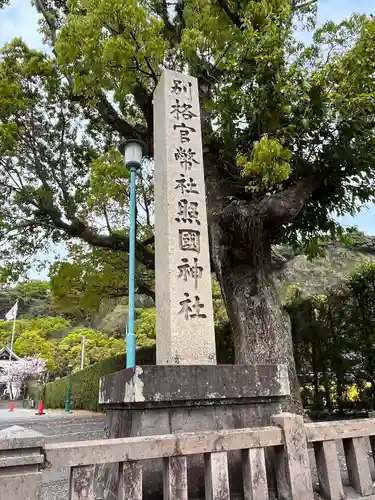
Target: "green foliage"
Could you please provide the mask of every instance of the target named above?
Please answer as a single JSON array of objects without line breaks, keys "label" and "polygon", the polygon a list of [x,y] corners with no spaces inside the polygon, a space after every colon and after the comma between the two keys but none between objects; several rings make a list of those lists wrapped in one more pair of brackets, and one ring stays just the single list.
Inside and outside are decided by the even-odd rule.
[{"label": "green foliage", "polygon": [[19,335],[14,344],[14,350],[17,355],[21,357],[34,356],[39,356],[47,361],[47,369],[52,372],[56,369],[56,366],[54,354],[54,349],[52,344],[44,339],[37,331],[33,331],[25,330]]},{"label": "green foliage", "polygon": [[251,191],[271,191],[279,186],[290,177],[292,170],[290,163],[292,156],[291,152],[283,147],[276,139],[270,139],[265,134],[260,140],[254,143],[250,161],[243,155],[237,154],[237,163],[243,168],[243,174],[248,180],[248,189]]},{"label": "green foliage", "polygon": [[65,318],[58,316],[60,317],[43,317],[28,319],[20,319],[16,321],[16,333],[21,332],[25,330],[31,330],[36,331],[43,337],[47,338],[54,332],[65,329],[71,326],[69,321]]},{"label": "green foliage", "polygon": [[91,365],[105,359],[119,355],[125,351],[124,340],[112,338],[100,332],[87,328],[82,329],[76,329],[72,331],[57,344],[55,356],[62,371],[71,363],[74,371],[80,369],[81,355],[81,348],[82,336],[86,336],[85,349],[85,357],[84,359],[85,365]]},{"label": "green foliage", "polygon": [[375,356],[374,318],[375,312],[375,289],[373,284],[375,279],[375,262],[362,264],[355,273],[347,278],[341,286],[330,290],[328,294],[314,296],[307,298],[300,293],[292,295],[286,307],[291,317],[295,348],[296,361],[302,385],[312,385],[314,389],[314,401],[317,406],[321,393],[321,386],[326,398],[337,401],[339,407],[349,404],[353,394],[353,382],[361,393],[365,394],[368,406],[375,407],[375,366],[374,362]]},{"label": "green foliage", "polygon": [[90,181],[91,187],[89,206],[94,209],[99,208],[99,214],[102,214],[103,205],[114,199],[118,200],[121,209],[129,198],[129,184],[122,181],[129,178],[129,172],[125,167],[121,153],[115,149],[111,149],[98,158],[94,159],[91,164],[91,177]]},{"label": "green foliage", "polygon": [[[104,298],[128,296],[128,254],[95,248],[88,251],[80,245],[71,245],[69,255],[69,261],[55,262],[50,269],[50,282],[53,304],[56,310],[78,320],[83,319],[92,313],[97,312]],[[148,286],[152,287],[153,278],[151,273],[144,268],[141,264],[137,264],[136,273],[136,284],[141,285],[143,293],[148,292]]]},{"label": "green foliage", "polygon": [[21,316],[30,318],[40,316],[51,316],[53,313],[50,302],[50,294],[49,283],[37,280],[29,280],[18,284],[15,286],[5,286],[3,285],[0,291],[0,318],[4,318],[5,315],[11,308],[18,299],[19,302],[18,312]]},{"label": "green foliage", "polygon": [[[215,122],[215,128],[204,128],[204,146],[214,153],[218,174],[239,188],[239,193],[221,192],[218,197],[232,202],[246,198],[250,203],[258,199],[259,191],[271,195],[285,193],[303,179],[311,179],[311,196],[301,198],[298,213],[288,214],[289,224],[281,224],[277,241],[291,241],[313,251],[315,247],[305,244],[313,238],[337,229],[331,217],[332,211],[355,213],[357,205],[371,199],[375,145],[372,138],[374,97],[374,61],[372,54],[375,43],[375,24],[364,16],[354,16],[338,24],[329,22],[314,32],[312,45],[306,46],[295,39],[295,22],[311,30],[315,2],[291,2],[287,0],[269,0],[262,2],[231,2],[227,9],[212,0],[188,0],[176,2],[166,10],[161,1],[76,0],[65,3],[51,2],[43,9],[37,5],[43,31],[55,50],[48,53],[30,50],[19,38],[4,47],[0,68],[1,132],[0,147],[4,152],[2,207],[0,230],[7,243],[3,252],[4,278],[12,280],[28,270],[28,262],[25,258],[53,243],[79,237],[86,245],[127,253],[128,193],[127,174],[117,150],[118,137],[135,136],[152,143],[152,95],[162,67],[188,71],[198,77],[206,123]],[[152,169],[144,165],[139,184],[138,239],[152,234]],[[147,243],[137,254],[140,261],[152,268],[152,248]],[[105,97],[109,92],[114,99],[114,107]],[[11,179],[23,179],[22,186],[16,185]],[[76,125],[85,119],[84,129]]]},{"label": "green foliage", "polygon": [[[70,325],[69,321],[61,317],[40,317],[42,318],[22,319],[16,320],[15,335],[16,340],[26,332],[31,333],[35,333],[42,340],[46,342],[46,340],[52,333],[62,329],[68,328]],[[8,344],[9,346],[13,326],[13,322],[0,321],[0,345],[3,346]],[[31,352],[24,355],[32,355],[38,353]],[[18,354],[16,346],[14,351]]]},{"label": "green foliage", "polygon": [[136,309],[136,320],[135,324],[136,338],[137,346],[140,348],[153,346],[155,344],[156,334],[156,308],[148,308],[146,309]]},{"label": "green foliage", "polygon": [[[149,12],[147,8],[134,0],[124,3],[118,0],[107,1],[103,0],[70,1],[70,16],[61,31],[57,45],[58,60],[60,65],[70,71],[74,68],[74,81],[76,93],[83,93],[93,98],[97,89],[115,90],[115,100],[121,100],[139,84],[137,79],[143,82],[147,79],[142,75],[142,71],[148,76],[150,72],[150,67],[156,67],[162,63],[167,45],[166,41],[163,36],[163,23],[158,17]],[[136,46],[139,71],[134,65],[134,50]],[[102,30],[103,25],[106,29]]]},{"label": "green foliage", "polygon": [[[93,365],[75,373],[71,377],[71,401],[73,409],[99,410],[98,397],[99,385],[99,381],[101,377],[112,373],[124,369],[125,365],[125,360],[123,355],[107,359]],[[46,408],[63,408],[65,404],[66,390],[66,377],[45,385],[43,389],[43,399]],[[150,348],[145,348],[137,350],[137,363],[141,364],[155,364],[155,347]]]},{"label": "green foliage", "polygon": [[87,253],[80,245],[75,245],[70,248],[70,261],[57,262],[50,267],[51,286],[54,308],[75,318],[83,318],[89,313],[98,309],[103,296],[120,296],[126,292],[128,259],[126,254],[120,254],[95,248]]},{"label": "green foliage", "polygon": [[45,281],[37,280],[27,280],[27,281],[19,283],[15,288],[18,293],[21,297],[42,298],[48,297],[50,293],[50,286],[49,282]]}]

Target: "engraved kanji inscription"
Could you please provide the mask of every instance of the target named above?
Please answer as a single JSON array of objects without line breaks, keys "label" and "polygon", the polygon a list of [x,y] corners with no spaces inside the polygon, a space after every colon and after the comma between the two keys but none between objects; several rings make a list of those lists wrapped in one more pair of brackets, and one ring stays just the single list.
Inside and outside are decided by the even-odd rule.
[{"label": "engraved kanji inscription", "polygon": [[178,209],[177,216],[175,219],[177,222],[190,223],[190,224],[195,223],[200,226],[198,206],[198,202],[191,202],[185,199],[183,199],[178,202]]},{"label": "engraved kanji inscription", "polygon": [[186,98],[191,101],[192,99],[192,83],[190,82],[185,83],[181,80],[177,79],[174,79],[172,85],[170,92],[171,95],[176,95],[174,96],[180,97],[184,96]]},{"label": "engraved kanji inscription", "polygon": [[190,141],[191,140],[190,135],[192,132],[196,132],[196,129],[192,127],[188,126],[184,123],[180,123],[182,124],[176,124],[173,126],[174,130],[179,129],[180,129],[180,139],[182,144],[183,144]]},{"label": "engraved kanji inscription", "polygon": [[170,114],[176,118],[178,121],[181,118],[185,119],[186,121],[198,116],[196,114],[192,112],[192,105],[188,103],[181,103],[179,99],[176,99],[175,102],[176,103],[171,106],[172,110],[171,108]]},{"label": "engraved kanji inscription", "polygon": [[199,296],[195,296],[195,298],[194,302],[192,306],[193,312],[194,313],[189,316],[192,318],[196,318],[194,317],[201,318],[207,318],[207,316],[206,314],[201,312],[201,308],[202,310],[204,308],[204,304],[200,302],[200,300]]},{"label": "engraved kanji inscription", "polygon": [[184,292],[185,299],[179,302],[181,309],[177,314],[183,314],[186,320],[197,318],[207,318],[207,314],[200,312],[204,308],[204,304],[200,302],[199,296],[195,296],[193,302],[190,298],[190,293]]},{"label": "engraved kanji inscription", "polygon": [[174,153],[175,159],[179,161],[181,166],[185,169],[185,173],[186,172],[192,168],[193,164],[199,164],[199,160],[198,162],[195,157],[197,153],[190,148],[187,149],[182,147],[178,147]]},{"label": "engraved kanji inscription", "polygon": [[200,252],[200,231],[189,229],[180,229],[179,232],[179,246],[180,250],[185,251],[194,251],[198,253]]},{"label": "engraved kanji inscription", "polygon": [[188,258],[182,258],[181,263],[177,268],[179,271],[178,277],[186,281],[191,277],[194,281],[194,286],[196,290],[198,284],[198,280],[202,277],[203,267],[198,265],[198,258],[193,258],[193,264],[190,264]]},{"label": "engraved kanji inscription", "polygon": [[184,174],[180,174],[180,179],[177,179],[175,189],[179,189],[180,190],[182,195],[189,194],[199,194],[198,187],[192,177],[188,177]]},{"label": "engraved kanji inscription", "polygon": [[185,299],[179,302],[181,309],[178,313],[179,314],[183,314],[186,320],[188,320],[192,311],[191,302],[192,302],[190,298],[189,297],[189,293],[184,293]]}]

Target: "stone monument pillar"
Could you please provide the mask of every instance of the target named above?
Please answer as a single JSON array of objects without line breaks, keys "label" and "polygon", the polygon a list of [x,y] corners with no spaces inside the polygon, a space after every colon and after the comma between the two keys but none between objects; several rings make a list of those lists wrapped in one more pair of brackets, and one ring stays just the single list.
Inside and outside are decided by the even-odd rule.
[{"label": "stone monument pillar", "polygon": [[216,364],[216,356],[207,222],[199,100],[196,78],[170,71],[164,71],[154,94],[155,208],[155,235],[156,309],[157,314],[156,327],[157,364]]},{"label": "stone monument pillar", "polygon": [[[138,366],[103,377],[100,382],[99,400],[107,415],[107,437],[112,438],[251,427],[269,424],[271,416],[280,411],[280,404],[289,393],[288,368],[283,365],[256,366],[238,365],[216,365],[216,357],[206,210],[198,90],[196,79],[176,72],[164,71],[155,93],[154,105],[155,137],[155,240],[156,254],[157,364],[152,366]],[[144,467],[144,498],[155,500],[162,498],[162,461],[153,461]],[[189,498],[200,498],[204,490],[203,457],[193,457],[188,460]],[[96,495],[104,500],[113,500],[118,484],[118,469],[106,467],[96,473],[99,485]],[[237,454],[229,454],[228,464],[233,485],[241,485],[241,463]]]}]

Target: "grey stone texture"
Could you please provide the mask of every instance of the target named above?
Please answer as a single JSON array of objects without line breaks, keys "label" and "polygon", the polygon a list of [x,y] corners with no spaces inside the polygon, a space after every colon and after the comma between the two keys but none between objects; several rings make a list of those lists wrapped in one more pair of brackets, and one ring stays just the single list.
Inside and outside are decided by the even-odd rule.
[{"label": "grey stone texture", "polygon": [[100,382],[99,399],[100,404],[104,404],[106,409],[120,405],[129,408],[132,403],[137,403],[137,408],[150,406],[155,407],[155,403],[160,403],[163,407],[196,404],[201,401],[208,400],[220,404],[243,403],[247,400],[254,399],[259,403],[263,397],[264,402],[268,402],[269,398],[284,397],[289,395],[288,371],[286,365],[219,365],[151,366],[138,366],[120,371],[102,378]]},{"label": "grey stone texture", "polygon": [[[111,438],[168,434],[202,431],[215,431],[223,429],[240,429],[269,424],[272,415],[279,412],[283,398],[289,395],[289,386],[286,366],[209,365],[193,366],[189,365],[169,366],[145,366],[121,371],[103,378],[100,384],[100,399],[107,414],[107,437]],[[156,500],[162,497],[162,476],[163,464],[160,459],[145,464],[144,475],[144,498]],[[188,486],[194,498],[204,495],[205,478],[203,457],[188,457]],[[242,488],[242,468],[241,455],[239,451],[228,453],[228,466],[231,483]],[[107,469],[102,474],[102,484],[106,484],[109,491],[116,491],[118,480],[116,469]]]},{"label": "grey stone texture", "polygon": [[219,453],[209,453],[204,456],[205,476],[205,498],[208,500],[230,500],[230,495],[228,471],[228,455],[224,452]]},{"label": "grey stone texture", "polygon": [[164,500],[188,500],[187,466],[187,459],[183,456],[179,456],[177,457],[168,457],[163,459],[163,488]]},{"label": "grey stone texture", "polygon": [[268,487],[265,456],[264,448],[255,448],[253,449],[247,449],[242,451],[243,482],[244,484],[244,497],[250,500],[269,500],[268,491]]},{"label": "grey stone texture", "polygon": [[[348,437],[357,430],[350,421],[339,422],[346,455],[350,482],[358,490],[362,487],[362,494],[345,485],[343,493],[338,483],[336,492],[331,472],[337,469],[336,442],[326,439],[319,424],[303,424],[300,415],[280,414],[273,419],[279,426],[245,428],[230,430],[161,435],[112,440],[89,441],[77,443],[67,442],[44,444],[41,435],[18,427],[4,430],[2,436],[7,442],[0,454],[2,461],[0,468],[0,500],[18,499],[40,500],[40,465],[44,473],[71,467],[69,500],[116,498],[117,493],[96,496],[93,492],[93,480],[97,478],[91,463],[107,464],[113,460],[120,475],[118,498],[137,500],[148,498],[169,498],[185,500],[196,498],[191,489],[187,497],[187,472],[190,458],[200,453],[204,458],[206,490],[204,497],[219,500],[231,498],[250,500],[274,500],[274,496],[268,495],[266,478],[265,455],[269,449],[275,448],[282,452],[274,463],[279,481],[282,476],[285,489],[279,489],[277,500],[299,500],[311,498],[312,493],[309,473],[301,470],[310,468],[306,458],[308,438],[312,427],[319,429],[314,435],[314,445],[318,468],[325,468],[319,474],[321,490],[320,495],[314,495],[314,499],[359,499],[374,500],[375,496],[367,487],[369,483],[367,471],[368,450],[363,445],[364,437],[371,436],[373,421],[362,421],[362,436]],[[142,467],[146,459],[162,461],[162,480],[160,490],[154,490],[152,496],[142,493]],[[232,450],[240,452],[244,474],[237,477],[237,482],[230,481],[230,459]],[[58,496],[42,497],[46,500],[58,499],[67,500],[66,492],[62,492],[60,487]],[[236,488],[241,489],[243,483],[243,496],[236,497],[233,493]],[[322,488],[322,473],[325,481],[331,481],[329,488]],[[301,431],[309,429],[308,433]]]},{"label": "grey stone texture", "polygon": [[370,470],[369,463],[366,451],[364,437],[358,437],[356,438],[351,438],[343,440],[345,454],[348,472],[349,482],[356,492],[363,496],[373,495],[374,491]]},{"label": "grey stone texture", "polygon": [[45,440],[41,434],[16,426],[14,426],[0,431],[0,496],[1,500],[14,500],[18,499],[27,500],[39,500],[41,489],[42,476],[41,471],[41,466],[44,462],[44,457],[42,449]]},{"label": "grey stone texture", "polygon": [[71,468],[70,481],[70,495],[69,500],[97,500],[94,494],[93,488],[94,486],[94,477],[95,467],[92,465],[85,465],[87,466],[75,467]]},{"label": "grey stone texture", "polygon": [[273,424],[281,427],[284,433],[285,443],[283,447],[279,447],[276,451],[277,467],[277,485],[279,500],[301,499],[306,500],[314,500],[313,493],[311,472],[307,446],[306,435],[302,416],[287,413],[283,413],[272,417]]},{"label": "grey stone texture", "polygon": [[343,486],[341,476],[339,463],[337,453],[336,441],[328,441],[318,442],[314,443],[314,450],[319,483],[322,495],[327,500],[341,500],[344,496]]},{"label": "grey stone texture", "polygon": [[122,499],[142,500],[143,497],[142,492],[142,462],[138,461],[133,461],[131,462],[124,462],[120,467],[120,487],[123,491]]},{"label": "grey stone texture", "polygon": [[165,69],[154,94],[155,232],[156,313],[156,336],[157,364],[216,364],[216,356],[207,219],[198,88],[196,78]]}]

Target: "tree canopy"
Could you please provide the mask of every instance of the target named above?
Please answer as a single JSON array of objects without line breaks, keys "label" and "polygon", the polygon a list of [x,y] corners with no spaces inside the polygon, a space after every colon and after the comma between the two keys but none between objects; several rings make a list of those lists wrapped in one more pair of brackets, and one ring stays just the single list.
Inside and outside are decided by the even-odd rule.
[{"label": "tree canopy", "polygon": [[[135,2],[81,0],[75,1],[36,2],[47,43],[52,46],[52,53],[31,50],[18,38],[2,49],[0,138],[2,187],[1,236],[5,243],[1,256],[8,265],[4,269],[14,278],[25,266],[24,258],[51,244],[77,237],[90,246],[117,251],[127,251],[128,176],[116,147],[119,137],[138,137],[147,141],[152,157],[152,92],[163,67],[186,70],[198,77],[204,97],[205,143],[218,154],[215,175],[225,182],[226,214],[235,217],[250,217],[253,203],[261,204],[274,217],[275,237],[296,241],[301,239],[310,244],[317,232],[335,229],[332,212],[354,213],[358,203],[371,199],[373,192],[373,68],[374,23],[363,16],[355,16],[337,25],[329,22],[314,33],[313,44],[306,46],[296,40],[294,33],[296,15],[307,26],[314,2],[301,3],[288,1],[242,2],[187,0],[170,5],[160,0]],[[153,268],[152,247],[146,244],[152,234],[152,171],[145,167],[139,189],[137,257],[146,267]],[[293,211],[293,218],[280,209]]]}]

